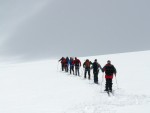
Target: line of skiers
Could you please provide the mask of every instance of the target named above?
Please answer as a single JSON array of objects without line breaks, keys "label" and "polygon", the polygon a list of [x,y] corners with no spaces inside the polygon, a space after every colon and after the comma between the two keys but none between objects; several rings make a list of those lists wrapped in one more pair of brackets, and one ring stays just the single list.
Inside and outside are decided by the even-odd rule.
[{"label": "line of skiers", "polygon": [[[94,83],[98,84],[98,78],[99,70],[100,70],[104,73],[105,71],[105,76],[106,82],[105,87],[105,91],[110,91],[111,93],[112,89],[112,86],[113,82],[112,84],[113,75],[115,75],[115,77],[117,72],[115,67],[113,66],[115,65],[112,65],[110,60],[108,60],[106,65],[102,68],[100,64],[96,61],[98,60],[96,58],[93,63],[88,59],[85,59],[87,60],[83,63],[84,73],[84,77],[85,79],[88,72],[88,78],[90,81],[91,77],[90,73],[91,69],[93,69],[94,81]],[[61,68],[63,72],[65,70],[67,72],[69,71],[68,68],[70,67],[70,75],[73,71],[73,75],[74,74],[78,76],[80,76],[80,72],[79,69],[81,66],[81,62],[76,56],[74,60],[73,57],[70,57],[70,60],[69,57],[64,58],[63,56],[59,61],[60,63],[61,61]],[[75,68],[75,73],[74,70],[74,66]]]},{"label": "line of skiers", "polygon": [[[70,59],[67,57],[66,58],[62,57],[59,61],[61,61],[61,65],[62,71],[66,70],[64,71],[68,72],[68,68],[70,65],[70,75],[73,71],[73,74],[80,76],[79,68],[81,67],[81,62],[78,58],[77,60],[77,57],[75,57],[75,61],[71,56]],[[75,68],[75,73],[74,70],[74,66]]]}]

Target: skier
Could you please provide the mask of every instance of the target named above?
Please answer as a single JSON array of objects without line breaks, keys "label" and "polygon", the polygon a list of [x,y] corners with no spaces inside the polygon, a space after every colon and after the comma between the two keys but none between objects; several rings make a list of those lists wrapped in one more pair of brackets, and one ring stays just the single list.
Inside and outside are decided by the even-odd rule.
[{"label": "skier", "polygon": [[105,90],[103,91],[108,91],[112,92],[112,86],[113,82],[112,84],[113,75],[117,76],[116,75],[117,71],[116,72],[116,68],[112,65],[110,60],[108,60],[106,65],[104,66],[102,70],[103,70],[104,73],[105,71],[105,80],[106,78]]},{"label": "skier", "polygon": [[87,71],[88,73],[88,78],[90,81],[90,68],[92,64],[91,60],[90,62],[89,59],[87,59],[83,64],[83,68],[85,68],[84,77],[85,79],[86,77]]},{"label": "skier", "polygon": [[70,69],[70,75],[73,70],[73,75],[74,73],[74,60],[71,56],[69,61]]},{"label": "skier", "polygon": [[70,58],[66,57],[65,66],[65,71],[68,72],[69,59]]},{"label": "skier", "polygon": [[75,75],[76,75],[80,76],[79,69],[81,65],[81,61],[79,59],[78,60],[76,56],[74,61],[75,67]]},{"label": "skier", "polygon": [[98,84],[98,79],[99,67],[101,70],[102,71],[101,65],[97,62],[97,59],[95,59],[93,64],[91,68],[93,69],[94,79],[94,83]]},{"label": "skier", "polygon": [[65,65],[65,60],[67,60],[63,57],[59,60],[57,61],[60,62],[61,60],[61,65],[62,71],[64,71]]}]

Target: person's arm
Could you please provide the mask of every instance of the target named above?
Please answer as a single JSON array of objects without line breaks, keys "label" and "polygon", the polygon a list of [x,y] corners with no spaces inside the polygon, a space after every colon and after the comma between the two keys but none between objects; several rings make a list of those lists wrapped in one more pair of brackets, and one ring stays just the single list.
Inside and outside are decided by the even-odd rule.
[{"label": "person's arm", "polygon": [[93,64],[90,60],[90,65],[94,65]]},{"label": "person's arm", "polygon": [[99,67],[103,73],[103,70],[100,64],[99,63]]},{"label": "person's arm", "polygon": [[81,67],[81,61],[79,59],[79,63]]},{"label": "person's arm", "polygon": [[92,65],[90,69],[93,69],[93,62]]},{"label": "person's arm", "polygon": [[68,63],[68,65],[72,66],[71,65],[71,60],[69,58]]},{"label": "person's arm", "polygon": [[114,75],[116,76],[117,71],[115,67],[113,65],[114,71]]},{"label": "person's arm", "polygon": [[83,64],[83,68],[85,68],[85,61]]},{"label": "person's arm", "polygon": [[63,59],[61,58],[61,59],[57,61],[59,62]]},{"label": "person's arm", "polygon": [[105,72],[105,65],[102,69],[102,72]]}]

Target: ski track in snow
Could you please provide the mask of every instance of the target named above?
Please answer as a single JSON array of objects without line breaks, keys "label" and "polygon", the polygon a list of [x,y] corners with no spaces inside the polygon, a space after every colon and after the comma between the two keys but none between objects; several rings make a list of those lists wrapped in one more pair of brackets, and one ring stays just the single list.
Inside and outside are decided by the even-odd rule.
[{"label": "ski track in snow", "polygon": [[116,113],[118,108],[118,107],[122,107],[136,105],[140,105],[148,103],[150,103],[150,96],[142,95],[138,95],[128,94],[124,92],[125,91],[119,89],[117,92],[116,90],[114,95],[113,97],[112,93],[110,97],[108,97],[107,93],[101,93],[100,91],[99,96],[98,98],[93,98],[93,101],[85,103],[83,103],[79,105],[77,105],[71,108],[65,112],[63,113]]},{"label": "ski track in snow", "polygon": [[[93,96],[93,101],[85,102],[86,103],[81,103],[78,105],[73,106],[65,112],[63,113],[117,113],[117,111],[118,107],[122,107],[136,105],[140,105],[150,103],[150,96],[146,95],[143,95],[129,94],[125,91],[122,89],[118,88],[114,88],[115,90],[113,95],[111,92],[109,97],[108,94],[106,92],[102,91],[104,89],[100,89],[101,85],[100,84],[98,85],[93,83],[93,79],[89,80],[82,78],[83,74],[80,78],[81,80],[85,80],[86,81],[88,85],[90,85],[94,87],[97,87],[99,91],[96,91],[98,95],[97,94],[94,98]],[[77,77],[75,76],[67,76],[70,77]],[[104,87],[104,85],[101,86]],[[71,74],[66,74],[69,75]],[[96,88],[95,90],[97,90]]]}]

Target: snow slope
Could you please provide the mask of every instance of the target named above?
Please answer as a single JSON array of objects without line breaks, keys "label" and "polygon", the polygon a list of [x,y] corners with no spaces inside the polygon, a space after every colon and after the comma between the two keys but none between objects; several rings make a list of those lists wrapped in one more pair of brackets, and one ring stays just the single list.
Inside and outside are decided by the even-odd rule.
[{"label": "snow slope", "polygon": [[80,58],[82,62],[87,58],[93,61],[96,57],[99,63],[104,66],[107,60],[111,60],[114,65],[117,69],[117,78],[118,79],[114,78],[113,83],[115,94],[110,96],[103,92],[105,81],[103,75],[103,73],[99,73],[99,79],[100,85],[94,84],[92,79],[91,81],[83,79],[83,68],[80,69],[81,77],[77,77],[64,72],[60,72],[60,64],[58,64],[58,59],[48,60],[43,61],[33,62],[18,64],[1,64],[0,67],[0,113],[135,113],[150,113],[150,87],[150,69],[149,71],[150,63],[150,51],[144,51],[142,52],[138,52],[115,54],[110,55],[94,56]]}]

